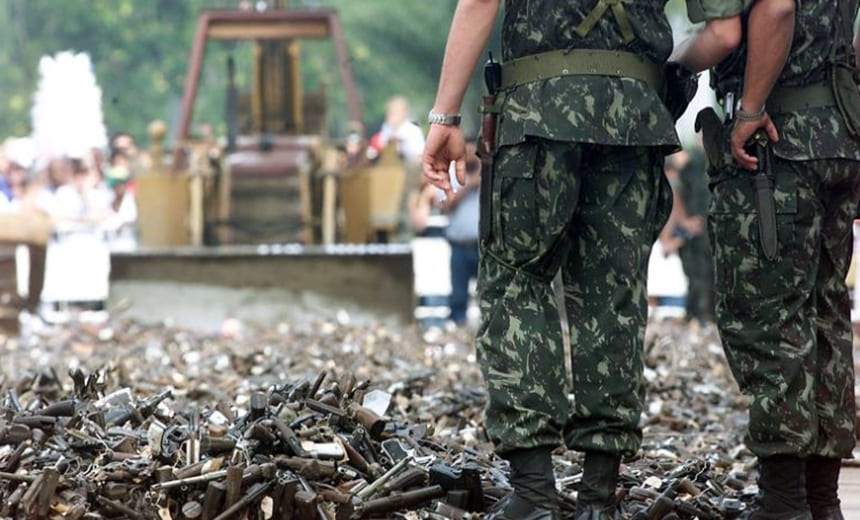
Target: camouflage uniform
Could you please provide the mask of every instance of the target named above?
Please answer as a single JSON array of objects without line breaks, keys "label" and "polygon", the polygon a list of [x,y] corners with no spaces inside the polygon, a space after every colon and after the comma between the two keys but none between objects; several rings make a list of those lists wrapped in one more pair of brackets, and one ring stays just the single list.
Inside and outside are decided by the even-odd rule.
[{"label": "camouflage uniform", "polygon": [[[689,281],[685,308],[687,318],[708,321],[714,320],[714,278],[711,248],[706,229],[702,234],[685,238],[684,242],[678,251],[684,271]],[[711,195],[707,187],[706,162],[702,150],[692,150],[690,160],[679,174],[679,185],[680,195],[689,216],[706,217]]]},{"label": "camouflage uniform", "polygon": [[[781,137],[774,149],[775,200],[777,213],[778,256],[771,262],[761,253],[755,195],[748,171],[738,169],[729,154],[728,125],[709,144],[711,187],[710,227],[715,256],[718,324],[729,362],[742,390],[753,396],[747,442],[752,451],[761,458],[775,455],[849,457],[855,444],[854,421],[855,408],[850,305],[845,279],[852,251],[852,221],[857,214],[860,147],[850,136],[836,106],[823,106],[771,115]],[[776,87],[806,86],[828,81],[828,59],[835,44],[851,44],[833,37],[840,19],[836,0],[798,2],[792,50]],[[716,69],[718,89],[740,88],[745,60],[744,45]],[[725,16],[741,12],[741,7],[714,0]]]},{"label": "camouflage uniform", "polygon": [[[642,438],[639,423],[644,390],[642,342],[646,318],[645,272],[650,249],[671,209],[671,191],[662,172],[663,156],[678,147],[673,121],[653,88],[638,80],[603,76],[565,76],[520,85],[505,92],[499,122],[491,189],[482,191],[482,239],[479,287],[482,322],[477,335],[477,351],[488,388],[487,429],[499,452],[565,443],[572,449],[635,454]],[[507,0],[502,36],[505,61],[553,50],[584,48],[624,50],[644,55],[655,63],[664,63],[672,48],[671,29],[662,11],[665,1],[628,3],[624,8],[636,37],[627,44],[610,9],[584,38],[575,31],[597,0]],[[562,269],[573,350],[575,406],[566,398],[564,358],[559,312],[549,282]]]}]

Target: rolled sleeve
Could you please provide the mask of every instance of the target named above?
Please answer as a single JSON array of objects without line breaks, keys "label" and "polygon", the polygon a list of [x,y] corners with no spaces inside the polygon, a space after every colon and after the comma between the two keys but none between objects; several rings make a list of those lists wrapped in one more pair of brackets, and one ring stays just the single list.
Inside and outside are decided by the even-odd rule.
[{"label": "rolled sleeve", "polygon": [[692,23],[699,23],[718,18],[723,18],[740,15],[743,11],[746,3],[745,0],[686,0],[687,9],[689,18]]}]

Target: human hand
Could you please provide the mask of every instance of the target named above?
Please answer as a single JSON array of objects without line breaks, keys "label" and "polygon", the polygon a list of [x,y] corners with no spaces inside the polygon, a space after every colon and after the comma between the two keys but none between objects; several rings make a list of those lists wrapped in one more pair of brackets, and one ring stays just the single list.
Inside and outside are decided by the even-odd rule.
[{"label": "human hand", "polygon": [[685,232],[691,236],[698,236],[702,234],[704,230],[705,218],[699,215],[688,217],[680,221],[679,225]]},{"label": "human hand", "polygon": [[451,197],[450,195],[440,202],[440,208],[442,212],[446,214],[450,214],[459,204],[460,200],[460,196],[458,196],[458,193],[454,193]]},{"label": "human hand", "polygon": [[451,198],[454,193],[450,179],[450,163],[455,162],[456,176],[458,181],[461,185],[465,184],[466,156],[465,140],[462,131],[459,127],[434,124],[430,128],[427,138],[422,162],[423,172],[426,179],[435,186],[445,192],[447,198]]},{"label": "human hand", "polygon": [[760,118],[753,121],[737,120],[736,121],[732,130],[730,140],[732,154],[738,165],[749,170],[754,170],[758,167],[758,162],[756,158],[748,154],[745,147],[750,138],[760,129],[764,129],[769,138],[772,142],[778,142],[779,138],[778,132],[769,115],[765,111]]},{"label": "human hand", "polygon": [[677,252],[683,244],[685,242],[679,237],[671,237],[667,238],[661,238],[660,240],[663,252],[664,257],[668,257]]}]

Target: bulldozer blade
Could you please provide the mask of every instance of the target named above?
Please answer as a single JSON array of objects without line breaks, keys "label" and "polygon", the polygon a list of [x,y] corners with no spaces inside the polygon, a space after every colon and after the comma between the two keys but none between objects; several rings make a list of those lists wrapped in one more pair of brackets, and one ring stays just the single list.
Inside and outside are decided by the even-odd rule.
[{"label": "bulldozer blade", "polygon": [[395,323],[411,323],[414,318],[415,299],[412,249],[408,244],[392,245],[335,245],[327,246],[271,245],[168,248],[113,253],[111,261],[110,307],[115,308],[127,307],[126,315],[145,322],[161,322],[167,320],[187,326],[211,329],[230,317],[260,327],[272,327],[283,322],[293,325],[309,324],[314,320],[336,319],[341,320]]}]

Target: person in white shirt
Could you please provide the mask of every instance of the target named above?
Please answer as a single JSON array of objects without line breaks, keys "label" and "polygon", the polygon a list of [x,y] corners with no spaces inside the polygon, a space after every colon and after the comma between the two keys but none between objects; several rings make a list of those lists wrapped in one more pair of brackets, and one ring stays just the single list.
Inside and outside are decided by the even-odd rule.
[{"label": "person in white shirt", "polygon": [[383,149],[392,139],[396,141],[400,155],[409,164],[419,164],[423,153],[425,141],[423,130],[410,118],[411,110],[408,102],[403,96],[398,96],[389,100],[386,106],[386,118],[380,130],[380,138]]}]

